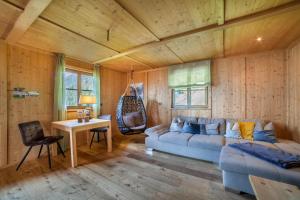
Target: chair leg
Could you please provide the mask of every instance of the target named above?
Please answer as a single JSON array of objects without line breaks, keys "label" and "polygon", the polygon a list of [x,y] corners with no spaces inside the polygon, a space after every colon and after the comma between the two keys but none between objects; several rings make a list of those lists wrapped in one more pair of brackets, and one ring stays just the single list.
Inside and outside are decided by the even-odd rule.
[{"label": "chair leg", "polygon": [[58,147],[64,158],[65,158],[65,155],[58,141],[57,143]]},{"label": "chair leg", "polygon": [[32,146],[30,146],[27,151],[26,153],[19,164],[16,169],[16,171],[18,171],[20,167],[23,163],[28,155],[32,148]]},{"label": "chair leg", "polygon": [[48,157],[49,168],[51,169],[51,156],[50,158],[51,154],[50,156],[50,150],[49,145],[47,145]]},{"label": "chair leg", "polygon": [[40,154],[41,154],[43,148],[43,144],[42,144],[39,151],[38,158],[40,158]]},{"label": "chair leg", "polygon": [[93,132],[92,138],[90,144],[90,148],[91,148],[95,134],[95,132]]},{"label": "chair leg", "polygon": [[106,132],[102,133],[104,134],[104,138],[106,146],[107,146],[107,141]]},{"label": "chair leg", "polygon": [[97,141],[99,144],[100,140],[100,134],[101,133],[97,132]]}]

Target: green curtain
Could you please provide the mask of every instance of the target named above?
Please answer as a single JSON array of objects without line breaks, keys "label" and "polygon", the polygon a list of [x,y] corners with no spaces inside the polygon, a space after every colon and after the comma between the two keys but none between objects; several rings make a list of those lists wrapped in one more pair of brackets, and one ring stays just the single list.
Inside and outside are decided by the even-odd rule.
[{"label": "green curtain", "polygon": [[211,77],[210,60],[204,60],[206,61],[201,61],[197,62],[189,63],[182,64],[170,66],[168,70],[168,80],[169,86],[170,88],[183,87],[201,86],[208,85],[211,83]]},{"label": "green curtain", "polygon": [[94,83],[94,89],[96,97],[96,104],[92,107],[94,107],[94,117],[98,117],[96,116],[100,115],[101,103],[100,85],[100,66],[99,64],[95,64],[94,67],[93,73]]},{"label": "green curtain", "polygon": [[[65,120],[66,116],[65,98],[64,76],[65,66],[64,58],[66,57],[62,54],[56,54],[56,59],[55,74],[54,93],[54,100],[53,117],[53,121],[58,121]],[[66,148],[66,143],[64,140],[60,141],[60,142],[63,149],[64,151]],[[59,135],[64,134],[62,133],[58,133]]]}]

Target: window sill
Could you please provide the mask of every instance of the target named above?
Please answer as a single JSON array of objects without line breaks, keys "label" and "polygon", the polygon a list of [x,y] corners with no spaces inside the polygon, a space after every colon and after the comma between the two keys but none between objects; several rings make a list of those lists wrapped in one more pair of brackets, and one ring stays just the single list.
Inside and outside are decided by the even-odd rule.
[{"label": "window sill", "polygon": [[179,108],[181,107],[177,108],[170,108],[170,110],[211,110],[211,108],[207,107],[194,107],[186,108],[188,107],[184,108],[186,107]]}]

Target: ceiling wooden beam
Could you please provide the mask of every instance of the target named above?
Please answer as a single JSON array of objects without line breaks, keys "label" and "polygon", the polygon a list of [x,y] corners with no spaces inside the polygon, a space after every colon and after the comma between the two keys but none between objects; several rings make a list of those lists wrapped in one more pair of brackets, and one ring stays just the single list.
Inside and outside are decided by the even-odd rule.
[{"label": "ceiling wooden beam", "polygon": [[158,41],[151,42],[134,47],[124,51],[116,55],[106,58],[95,61],[94,63],[99,63],[107,61],[114,59],[134,53],[141,50],[162,45],[164,45],[172,41],[189,36],[205,32],[222,30],[247,23],[248,23],[277,15],[294,10],[300,8],[300,2],[299,0],[288,3],[275,7],[254,13],[240,17],[239,17],[226,21],[222,24],[218,25],[217,23],[202,27],[192,30],[177,34],[163,38],[162,38]]},{"label": "ceiling wooden beam", "polygon": [[[76,36],[82,37],[88,40],[104,47],[116,52],[117,53],[119,53],[120,52],[107,46],[97,41],[91,39],[74,31],[60,25],[48,19],[38,15],[37,16],[35,20],[38,18],[43,21],[50,24],[58,27],[72,33],[78,35]],[[12,7],[21,11],[23,11],[24,12],[20,15],[15,24],[16,24],[19,19],[25,11],[29,5],[30,2],[39,1],[37,2],[49,1],[49,3],[53,0],[31,0],[24,9],[8,1],[4,1],[7,5],[12,6]],[[151,65],[140,61],[131,57],[127,57],[131,60],[146,66],[152,69],[156,67],[156,66]],[[6,40],[7,42],[12,43],[14,43],[7,40],[9,39],[7,36]],[[27,30],[34,21],[33,19],[33,21],[23,33]],[[83,61],[89,63],[91,63],[88,61]],[[12,29],[9,34],[14,30]],[[19,36],[21,37],[23,34]],[[79,59],[75,58],[73,59],[77,59],[77,60]],[[47,7],[46,5],[45,9]],[[17,42],[16,40],[15,42]],[[68,56],[67,54],[66,56]]]},{"label": "ceiling wooden beam", "polygon": [[7,37],[6,36],[6,41],[11,44],[16,43],[29,28],[32,24],[47,7],[51,2],[53,0],[30,0],[26,6],[24,10],[15,22]]},{"label": "ceiling wooden beam", "polygon": [[138,59],[130,57],[131,56],[127,56],[125,57],[133,61],[142,65],[148,66],[146,67],[153,69],[157,67],[155,66],[154,66],[151,64],[146,63],[138,60]]}]

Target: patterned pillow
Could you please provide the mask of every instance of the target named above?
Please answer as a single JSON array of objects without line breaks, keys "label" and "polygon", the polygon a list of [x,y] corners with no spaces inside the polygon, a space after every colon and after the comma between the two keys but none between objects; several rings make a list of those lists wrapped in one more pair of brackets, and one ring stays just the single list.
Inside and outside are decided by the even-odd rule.
[{"label": "patterned pillow", "polygon": [[174,118],[172,121],[171,125],[170,126],[169,130],[173,132],[181,132],[184,124],[184,121],[180,118]]},{"label": "patterned pillow", "polygon": [[213,124],[206,124],[205,129],[206,127],[206,134],[209,135],[218,135],[219,133],[219,123],[215,123]]},{"label": "patterned pillow", "polygon": [[181,132],[184,133],[199,134],[200,134],[200,124],[188,122],[185,122]]},{"label": "patterned pillow", "polygon": [[238,122],[237,124],[237,122],[233,124],[232,122],[227,122],[226,128],[226,132],[225,137],[230,138],[240,139],[242,138],[241,135],[239,124]]}]

